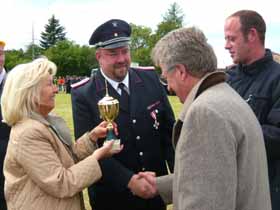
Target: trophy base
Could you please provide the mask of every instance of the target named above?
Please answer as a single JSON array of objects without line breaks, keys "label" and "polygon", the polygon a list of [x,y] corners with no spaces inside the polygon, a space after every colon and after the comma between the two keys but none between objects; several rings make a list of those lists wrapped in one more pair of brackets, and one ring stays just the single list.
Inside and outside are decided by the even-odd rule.
[{"label": "trophy base", "polygon": [[120,148],[120,139],[116,139],[112,140],[107,140],[103,143],[105,143],[109,141],[114,141],[112,148],[113,152],[115,150],[119,150]]}]

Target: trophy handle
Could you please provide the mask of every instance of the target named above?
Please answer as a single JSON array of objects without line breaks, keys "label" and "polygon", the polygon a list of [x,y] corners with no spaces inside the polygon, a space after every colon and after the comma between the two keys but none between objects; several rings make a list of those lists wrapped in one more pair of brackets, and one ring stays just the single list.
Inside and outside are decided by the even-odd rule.
[{"label": "trophy handle", "polygon": [[112,140],[113,140],[117,139],[115,133],[114,135],[114,131],[112,123],[108,123],[107,127],[108,129],[107,135],[106,138],[107,141]]}]

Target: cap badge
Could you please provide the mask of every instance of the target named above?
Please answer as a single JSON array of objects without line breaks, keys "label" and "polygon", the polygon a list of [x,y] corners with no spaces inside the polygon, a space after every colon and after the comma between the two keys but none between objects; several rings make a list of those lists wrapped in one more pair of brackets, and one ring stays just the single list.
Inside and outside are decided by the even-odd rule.
[{"label": "cap badge", "polygon": [[116,22],[112,22],[112,25],[115,27],[119,26],[118,25],[118,23]]}]

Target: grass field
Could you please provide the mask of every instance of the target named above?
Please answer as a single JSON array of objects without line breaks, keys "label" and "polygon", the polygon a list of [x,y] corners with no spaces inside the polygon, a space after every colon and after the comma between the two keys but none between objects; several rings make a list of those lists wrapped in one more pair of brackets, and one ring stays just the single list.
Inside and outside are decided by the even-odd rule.
[{"label": "grass field", "polygon": [[[71,102],[71,98],[69,94],[59,93],[61,94],[57,94],[56,99],[56,106],[54,111],[60,116],[64,118],[66,120],[67,124],[71,131],[72,137],[74,139],[73,125],[72,114]],[[178,118],[177,117],[182,105],[181,104],[178,100],[176,96],[169,96],[169,99],[175,114],[176,118]],[[88,200],[88,197],[86,189],[84,192],[85,204],[87,210],[91,210]],[[170,206],[169,205],[168,210],[172,210],[172,206]]]}]

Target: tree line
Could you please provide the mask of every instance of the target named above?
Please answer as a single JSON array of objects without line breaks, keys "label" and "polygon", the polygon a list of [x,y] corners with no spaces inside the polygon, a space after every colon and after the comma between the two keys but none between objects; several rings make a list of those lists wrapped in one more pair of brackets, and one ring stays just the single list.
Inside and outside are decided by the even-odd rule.
[{"label": "tree line", "polygon": [[[81,46],[66,38],[66,31],[65,27],[61,26],[58,19],[57,20],[54,14],[45,26],[45,30],[41,34],[40,45],[32,43],[28,45],[26,50],[21,49],[19,50],[6,50],[6,69],[9,70],[18,64],[28,62],[40,56],[45,56],[57,64],[59,70],[57,73],[58,76],[74,75],[84,76],[90,74],[90,70],[99,66],[95,58],[95,48],[91,47],[85,45]],[[156,30],[153,32],[151,28],[145,26],[137,25],[130,23],[132,28],[131,41],[131,53],[132,61],[137,63],[142,66],[151,66],[152,62],[150,58],[150,53],[155,44],[159,39],[172,30],[183,26],[184,14],[180,6],[176,3],[172,3],[167,11],[163,16],[163,20],[158,24]]]}]

